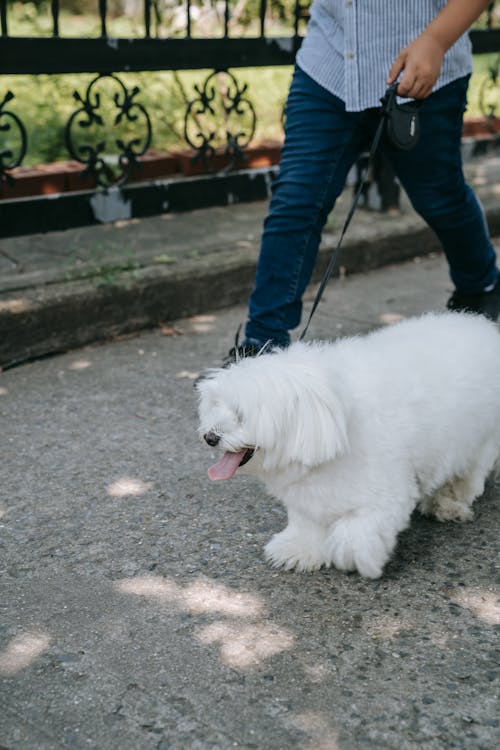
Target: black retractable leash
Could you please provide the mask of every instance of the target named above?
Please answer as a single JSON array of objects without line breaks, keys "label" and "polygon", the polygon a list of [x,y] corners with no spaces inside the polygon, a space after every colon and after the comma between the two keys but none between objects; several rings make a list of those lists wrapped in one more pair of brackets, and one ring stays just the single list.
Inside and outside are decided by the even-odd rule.
[{"label": "black retractable leash", "polygon": [[326,270],[318,290],[307,322],[299,338],[300,341],[304,339],[312,319],[337,262],[342,241],[353,216],[363,189],[367,181],[367,177],[384,132],[390,143],[395,147],[402,150],[411,150],[416,144],[419,137],[419,130],[418,109],[421,103],[414,100],[399,105],[397,101],[397,82],[390,85],[381,101],[381,117],[370,148],[369,159],[345,221],[337,244],[332,253]]}]

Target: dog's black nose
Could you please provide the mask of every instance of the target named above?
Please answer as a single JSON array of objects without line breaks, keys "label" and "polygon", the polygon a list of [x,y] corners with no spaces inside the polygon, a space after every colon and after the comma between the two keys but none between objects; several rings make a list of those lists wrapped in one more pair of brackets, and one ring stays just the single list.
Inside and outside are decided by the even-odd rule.
[{"label": "dog's black nose", "polygon": [[219,442],[221,437],[214,432],[212,430],[204,435],[204,440],[206,441],[208,445],[212,446],[216,446]]}]

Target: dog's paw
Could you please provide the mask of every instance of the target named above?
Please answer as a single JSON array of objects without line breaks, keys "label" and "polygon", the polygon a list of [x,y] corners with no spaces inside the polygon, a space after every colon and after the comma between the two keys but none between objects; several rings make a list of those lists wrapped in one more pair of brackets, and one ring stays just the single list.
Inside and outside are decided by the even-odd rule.
[{"label": "dog's paw", "polygon": [[321,554],[321,549],[309,543],[298,535],[292,534],[286,530],[282,532],[274,535],[265,548],[265,556],[269,563],[274,567],[289,570],[293,569],[303,572],[317,570],[323,566],[326,562],[325,556]]},{"label": "dog's paw", "polygon": [[379,528],[378,524],[371,522],[365,518],[351,517],[339,520],[332,529],[328,539],[328,545],[330,561],[338,570],[349,571],[357,570],[362,576],[373,579],[380,577],[394,547],[396,540],[396,534],[391,532],[386,528]]},{"label": "dog's paw", "polygon": [[435,493],[431,499],[432,509],[432,513],[438,520],[443,522],[447,521],[464,522],[469,521],[473,519],[473,510],[472,508],[475,498],[481,495],[484,490],[484,478],[479,475],[472,475],[461,478],[457,478],[448,483]]},{"label": "dog's paw", "polygon": [[468,503],[459,502],[453,498],[444,494],[440,494],[436,499],[433,511],[433,514],[438,521],[443,522],[449,521],[458,522],[465,522],[473,520],[474,515],[471,507]]}]

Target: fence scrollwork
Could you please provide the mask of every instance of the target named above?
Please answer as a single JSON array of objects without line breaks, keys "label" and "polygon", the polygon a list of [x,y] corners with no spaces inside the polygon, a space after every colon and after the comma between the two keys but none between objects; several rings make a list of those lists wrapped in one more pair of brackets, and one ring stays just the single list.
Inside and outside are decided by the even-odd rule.
[{"label": "fence scrollwork", "polygon": [[227,71],[214,71],[208,75],[202,86],[194,85],[197,96],[189,102],[184,123],[184,139],[196,152],[195,160],[201,159],[205,167],[209,167],[217,149],[222,149],[227,162],[226,170],[245,160],[244,150],[254,136],[256,125],[256,114],[252,102],[247,98],[248,86],[239,82],[233,74]]},{"label": "fence scrollwork", "polygon": [[2,134],[3,145],[0,151],[0,190],[5,181],[9,185],[14,185],[14,179],[8,171],[21,164],[27,151],[27,135],[26,130],[20,118],[13,112],[5,108],[6,104],[15,98],[13,93],[9,90],[0,103],[0,131]]},{"label": "fence scrollwork", "polygon": [[[71,157],[86,166],[81,176],[92,176],[99,186],[106,188],[113,184],[122,184],[126,182],[134,168],[139,167],[139,159],[151,145],[152,133],[151,120],[144,106],[135,100],[140,90],[136,85],[129,91],[118,76],[111,74],[100,74],[91,81],[83,97],[75,90],[73,97],[81,105],[71,115],[66,125],[65,132],[66,146]],[[133,134],[129,132],[128,124],[133,125]],[[108,139],[114,141],[109,149]]]}]

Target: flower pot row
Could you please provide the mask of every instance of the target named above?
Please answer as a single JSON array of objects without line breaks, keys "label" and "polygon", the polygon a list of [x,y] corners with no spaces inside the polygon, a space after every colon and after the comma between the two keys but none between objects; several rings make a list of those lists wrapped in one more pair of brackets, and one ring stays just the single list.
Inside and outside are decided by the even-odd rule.
[{"label": "flower pot row", "polygon": [[[179,151],[166,153],[150,150],[140,157],[139,165],[133,168],[128,182],[132,183],[167,178],[199,175],[237,168],[257,168],[275,165],[279,162],[281,146],[277,141],[245,149],[243,158],[235,159],[228,157],[222,149],[216,150],[214,154],[204,159],[197,153],[190,151]],[[13,185],[4,180],[0,194],[0,199],[10,199],[94,189],[97,184],[96,178],[89,174],[83,174],[86,166],[76,161],[61,161],[53,163],[26,167],[21,166],[11,170],[10,174],[14,180]]]},{"label": "flower pot row", "polygon": [[[240,158],[229,158],[224,149],[218,149],[204,159],[198,152],[188,151],[161,152],[149,149],[140,159],[140,164],[133,168],[128,181],[132,183],[158,179],[192,176],[215,173],[228,169],[269,167],[279,163],[282,143],[275,141],[269,141],[245,149]],[[86,166],[76,161],[63,161],[31,167],[18,167],[9,171],[15,182],[11,185],[4,180],[0,194],[0,199],[9,199],[95,189],[97,182],[94,176],[82,174]],[[500,131],[500,119],[477,118],[465,120],[463,134],[466,138],[486,139],[497,138]]]}]

